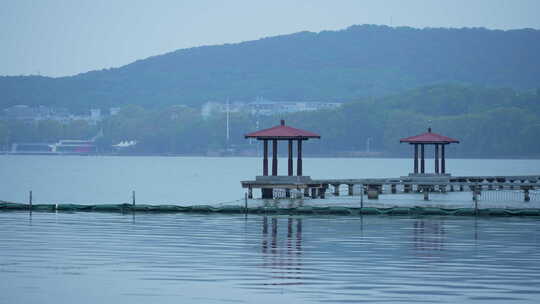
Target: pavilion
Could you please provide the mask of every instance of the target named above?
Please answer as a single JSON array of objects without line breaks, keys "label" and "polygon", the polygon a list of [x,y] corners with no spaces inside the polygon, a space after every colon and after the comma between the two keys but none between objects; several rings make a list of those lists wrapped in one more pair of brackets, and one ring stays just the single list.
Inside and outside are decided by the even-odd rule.
[{"label": "pavilion", "polygon": [[245,138],[255,138],[263,141],[264,152],[263,153],[263,176],[268,176],[268,141],[272,140],[272,176],[278,176],[278,160],[277,156],[278,152],[278,141],[288,141],[288,176],[293,176],[293,141],[297,141],[297,176],[302,176],[302,142],[311,138],[320,138],[320,135],[307,131],[291,127],[285,125],[285,121],[282,119],[280,125],[250,133],[245,135]]},{"label": "pavilion", "polygon": [[[455,139],[432,132],[430,127],[428,128],[428,132],[418,135],[400,139],[400,143],[408,143],[414,146],[414,172],[410,175],[426,175],[425,170],[425,162],[424,145],[435,145],[435,175],[450,175],[446,174],[445,153],[445,146],[452,143],[459,143],[459,141]],[[420,146],[420,169],[419,171],[418,150],[418,146]],[[439,150],[441,151],[440,156],[439,155]]]},{"label": "pavilion", "polygon": [[[287,183],[291,181],[294,175],[293,168],[293,141],[297,141],[297,167],[295,180],[310,180],[309,177],[303,176],[302,163],[302,142],[312,138],[320,138],[320,135],[308,131],[295,128],[285,125],[285,121],[282,119],[280,125],[250,133],[245,135],[245,138],[255,138],[263,141],[263,175],[255,178],[260,181],[264,180],[271,183],[279,182],[283,182]],[[278,176],[278,141],[288,141],[288,172],[287,176]],[[268,141],[272,141],[272,176],[268,176]],[[273,186],[261,188],[263,198],[273,198]],[[289,197],[290,193],[288,189],[285,194]],[[251,188],[248,195],[252,197]]]}]

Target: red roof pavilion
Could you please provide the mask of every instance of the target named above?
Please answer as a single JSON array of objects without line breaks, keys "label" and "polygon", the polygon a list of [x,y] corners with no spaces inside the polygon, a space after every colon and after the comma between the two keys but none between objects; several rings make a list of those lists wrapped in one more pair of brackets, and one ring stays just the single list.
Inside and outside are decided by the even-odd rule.
[{"label": "red roof pavilion", "polygon": [[[438,174],[446,175],[445,154],[445,145],[453,143],[459,143],[459,141],[455,139],[435,133],[431,133],[431,128],[428,128],[428,132],[418,135],[404,138],[400,139],[400,143],[408,143],[414,146],[414,174],[425,174],[425,166],[424,149],[424,145],[429,144],[433,144],[435,147],[435,174],[440,175]],[[418,145],[420,145],[420,169],[419,171],[418,164]],[[441,149],[440,168],[442,170],[439,170],[439,145]]]},{"label": "red roof pavilion", "polygon": [[293,139],[298,142],[297,154],[298,152],[297,163],[297,175],[302,177],[302,141],[312,138],[320,138],[320,135],[308,131],[295,128],[285,125],[285,121],[282,119],[280,125],[246,134],[244,138],[255,138],[258,140],[263,140],[264,147],[263,162],[263,176],[268,176],[268,141],[272,140],[273,149],[272,162],[272,176],[277,176],[277,169],[278,165],[277,154],[277,144],[278,140],[288,140],[288,176],[293,176],[293,160],[292,156],[293,150]]},{"label": "red roof pavilion", "polygon": [[431,133],[431,128],[429,128],[428,131],[419,135],[404,138],[400,139],[400,143],[406,142],[407,143],[430,144],[440,144],[459,143],[459,141],[455,139],[435,133]]},{"label": "red roof pavilion", "polygon": [[267,129],[261,130],[246,134],[245,138],[270,139],[286,140],[287,139],[301,139],[316,138],[320,138],[320,135],[304,130],[286,126],[284,120],[281,120],[281,124]]}]

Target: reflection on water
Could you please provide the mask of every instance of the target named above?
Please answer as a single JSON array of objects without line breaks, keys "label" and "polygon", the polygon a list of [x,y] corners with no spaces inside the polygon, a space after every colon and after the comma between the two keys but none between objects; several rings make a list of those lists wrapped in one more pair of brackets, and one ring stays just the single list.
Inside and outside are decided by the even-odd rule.
[{"label": "reflection on water", "polygon": [[428,221],[421,219],[414,221],[413,238],[413,243],[415,250],[422,251],[428,251],[433,250],[440,251],[444,249],[445,233],[444,225],[443,221]]},{"label": "reflection on water", "polygon": [[356,217],[242,216],[238,215],[152,214],[46,213],[0,212],[0,303],[83,303],[114,302],[145,303],[230,303],[274,303],[279,300],[294,303],[330,302],[416,302],[505,303],[518,300],[522,303],[535,303],[540,293],[540,218],[408,217],[370,216]]},{"label": "reflection on water", "polygon": [[[262,285],[302,285],[302,273],[302,219],[287,218],[287,232],[285,246],[284,248],[279,248],[278,235],[278,219],[274,217],[271,220],[271,237],[268,236],[268,216],[262,216],[262,241],[261,245],[263,256],[263,263],[261,267],[270,268],[274,274],[271,278],[280,280],[278,282],[270,283],[263,282]],[[268,240],[270,237],[270,249],[269,251]]]}]

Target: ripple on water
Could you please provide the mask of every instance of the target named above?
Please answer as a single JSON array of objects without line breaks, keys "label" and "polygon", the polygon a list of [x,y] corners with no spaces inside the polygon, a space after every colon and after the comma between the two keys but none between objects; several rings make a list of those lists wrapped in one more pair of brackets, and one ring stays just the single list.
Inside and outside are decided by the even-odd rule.
[{"label": "ripple on water", "polygon": [[251,303],[255,296],[262,303],[288,300],[294,302],[458,302],[504,302],[517,300],[533,303],[540,292],[539,219],[526,218],[512,219],[433,217],[401,217],[365,216],[360,218],[344,217],[309,217],[172,214],[36,213],[7,212],[0,214],[0,273],[5,284],[0,285],[0,302],[81,303],[125,301],[132,303],[145,303],[151,298],[158,298],[160,303],[174,303],[181,299],[197,302],[236,302]]}]

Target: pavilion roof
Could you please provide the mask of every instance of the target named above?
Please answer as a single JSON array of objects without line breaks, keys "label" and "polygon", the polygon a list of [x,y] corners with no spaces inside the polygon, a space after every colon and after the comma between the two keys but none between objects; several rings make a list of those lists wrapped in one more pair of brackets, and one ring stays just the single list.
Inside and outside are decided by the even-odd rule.
[{"label": "pavilion roof", "polygon": [[435,133],[431,132],[431,127],[430,129],[429,127],[428,132],[413,136],[400,139],[400,143],[408,143],[431,144],[440,144],[459,143],[459,141],[455,139]]},{"label": "pavilion roof", "polygon": [[318,134],[304,130],[291,127],[285,125],[285,121],[281,119],[281,123],[280,125],[246,134],[245,138],[270,139],[300,139],[317,138],[321,138]]}]

